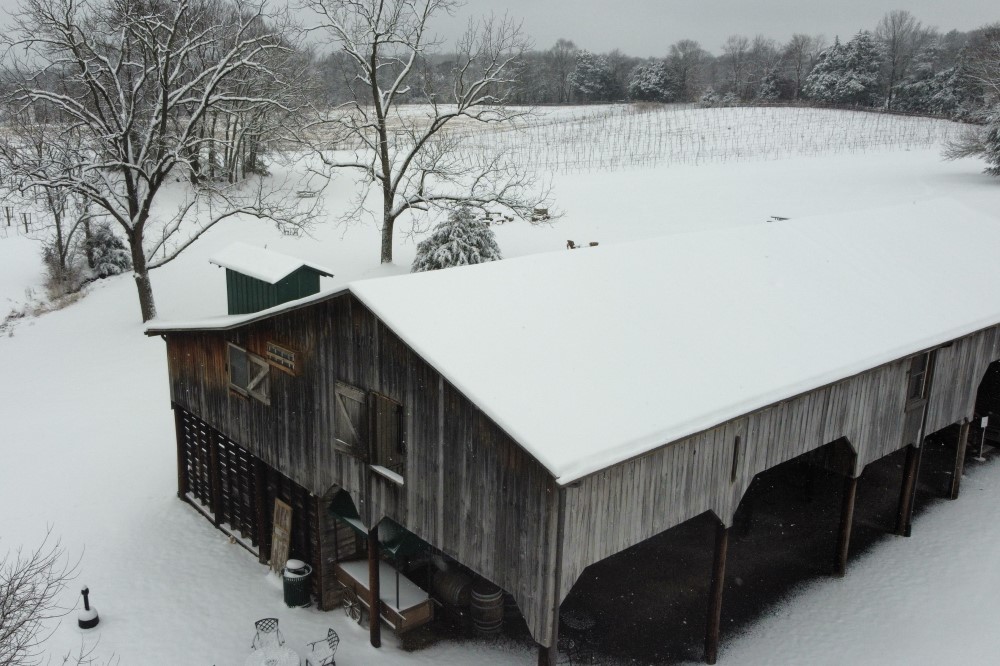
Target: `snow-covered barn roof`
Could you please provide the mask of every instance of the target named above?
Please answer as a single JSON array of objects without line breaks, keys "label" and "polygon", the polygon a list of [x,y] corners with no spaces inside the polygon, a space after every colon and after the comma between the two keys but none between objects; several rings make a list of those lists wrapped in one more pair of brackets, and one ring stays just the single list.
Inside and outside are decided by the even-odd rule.
[{"label": "snow-covered barn roof", "polygon": [[215,264],[274,285],[301,267],[308,267],[325,276],[333,276],[332,272],[313,263],[268,249],[258,247],[242,242],[236,242],[224,248],[208,260]]},{"label": "snow-covered barn roof", "polygon": [[[644,241],[529,256],[481,265],[350,283],[349,290],[564,484],[741,415],[1000,322],[1000,224],[953,201],[939,200],[900,207],[669,236]],[[174,325],[151,325],[149,333],[208,328],[227,328],[318,300],[319,295],[250,315]]]}]

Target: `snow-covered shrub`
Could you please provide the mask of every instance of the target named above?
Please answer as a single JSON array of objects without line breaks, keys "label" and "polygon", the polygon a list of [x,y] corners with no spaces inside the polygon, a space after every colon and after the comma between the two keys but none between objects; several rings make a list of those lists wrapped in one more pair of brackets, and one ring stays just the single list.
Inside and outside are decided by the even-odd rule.
[{"label": "snow-covered shrub", "polygon": [[71,250],[63,258],[56,243],[53,239],[44,243],[42,247],[42,258],[45,274],[45,289],[51,299],[56,299],[68,294],[78,291],[85,281],[85,265],[79,259],[75,252]]},{"label": "snow-covered shrub", "polygon": [[86,244],[89,258],[92,259],[92,269],[95,277],[102,278],[120,274],[132,268],[131,256],[126,245],[114,232],[109,224],[101,223],[93,226]]},{"label": "snow-covered shrub", "polygon": [[881,45],[869,32],[860,32],[846,44],[841,44],[838,40],[820,54],[815,65],[806,79],[803,92],[807,97],[823,103],[873,106],[879,98],[879,73],[884,53]]},{"label": "snow-covered shrub", "polygon": [[713,88],[708,88],[701,96],[698,103],[700,107],[707,108],[718,106],[720,102],[719,96]]},{"label": "snow-covered shrub", "polygon": [[477,219],[470,208],[462,207],[450,212],[446,220],[435,227],[430,236],[418,244],[416,256],[412,265],[411,272],[418,272],[441,269],[456,266],[476,264],[503,259],[488,219]]},{"label": "snow-covered shrub", "polygon": [[649,102],[670,102],[675,99],[677,86],[666,63],[659,61],[649,63],[636,66],[631,72],[628,83],[628,95],[630,100]]}]

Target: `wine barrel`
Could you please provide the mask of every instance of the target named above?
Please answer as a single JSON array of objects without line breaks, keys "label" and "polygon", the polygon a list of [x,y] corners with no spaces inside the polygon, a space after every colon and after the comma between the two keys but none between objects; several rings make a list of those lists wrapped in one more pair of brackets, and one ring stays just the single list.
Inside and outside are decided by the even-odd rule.
[{"label": "wine barrel", "polygon": [[481,635],[494,635],[499,633],[502,627],[504,618],[503,591],[498,587],[484,580],[478,580],[472,587],[470,613],[475,631]]},{"label": "wine barrel", "polygon": [[433,586],[440,600],[447,605],[463,607],[470,605],[471,597],[472,580],[465,574],[456,571],[436,572],[433,581]]}]

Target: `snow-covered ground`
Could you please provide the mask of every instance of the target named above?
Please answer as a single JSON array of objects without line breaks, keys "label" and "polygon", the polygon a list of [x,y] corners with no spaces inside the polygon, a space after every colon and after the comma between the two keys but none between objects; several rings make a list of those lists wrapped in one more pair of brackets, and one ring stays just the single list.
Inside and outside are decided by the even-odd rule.
[{"label": "snow-covered ground", "polygon": [[[340,613],[284,608],[279,581],[176,496],[174,433],[167,388],[163,342],[143,336],[133,280],[124,276],[94,283],[84,299],[64,309],[18,323],[0,341],[0,549],[37,545],[50,527],[72,558],[79,558],[79,576],[63,598],[72,606],[78,586],[86,583],[102,620],[98,629],[83,636],[70,613],[47,643],[56,657],[98,638],[97,657],[118,656],[121,664],[241,664],[249,651],[253,619],[277,616],[289,645],[304,654],[304,642],[322,638],[330,625],[341,635],[338,664],[484,664],[531,663],[535,654],[524,645],[442,642],[417,652],[403,652],[387,631],[382,651],[369,648],[366,633]],[[720,664],[944,663],[996,663],[1000,636],[988,628],[1000,607],[1000,576],[991,564],[991,554],[1000,551],[1000,527],[991,521],[1000,495],[1000,466],[970,464],[959,501],[938,503],[918,518],[912,539],[890,539],[852,562],[845,580],[819,580],[796,593],[741,637],[724,635]],[[613,243],[699,229],[762,223],[773,215],[793,218],[950,197],[1000,221],[1000,182],[983,175],[979,161],[941,162],[937,148],[890,149],[873,146],[865,152],[844,152],[722,162],[552,174],[556,203],[566,215],[550,227],[511,223],[495,228],[505,256],[563,250],[567,241]],[[319,226],[310,237],[287,237],[262,222],[234,220],[214,229],[176,261],[151,274],[161,319],[186,319],[224,313],[224,270],[209,264],[207,258],[236,239],[304,257],[336,272],[322,284],[329,288],[360,277],[406,272],[417,240],[400,233],[394,266],[378,266],[378,230],[369,224]],[[32,288],[41,292],[37,244],[14,235],[0,239],[0,318]],[[354,186],[344,175],[333,182],[327,197],[331,220],[344,209]],[[959,245],[976,239],[955,238]]]}]

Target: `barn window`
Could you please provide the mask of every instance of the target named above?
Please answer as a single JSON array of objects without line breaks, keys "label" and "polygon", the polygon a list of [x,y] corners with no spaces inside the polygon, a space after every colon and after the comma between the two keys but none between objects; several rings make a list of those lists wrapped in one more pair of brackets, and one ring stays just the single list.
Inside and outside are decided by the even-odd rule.
[{"label": "barn window", "polygon": [[368,422],[367,397],[364,391],[344,383],[338,381],[335,391],[335,430],[336,448],[366,460],[368,453],[367,426]]},{"label": "barn window", "polygon": [[929,363],[929,353],[924,353],[911,358],[909,372],[907,396],[908,400],[918,400],[926,398],[927,388],[927,378]]},{"label": "barn window", "polygon": [[373,471],[401,485],[404,481],[406,454],[403,423],[403,409],[402,405],[380,394],[372,393],[370,400],[372,411],[372,431],[371,463]]},{"label": "barn window", "polygon": [[229,387],[239,393],[252,397],[264,403],[269,405],[269,379],[270,367],[266,360],[236,345],[228,343],[228,357]]}]

